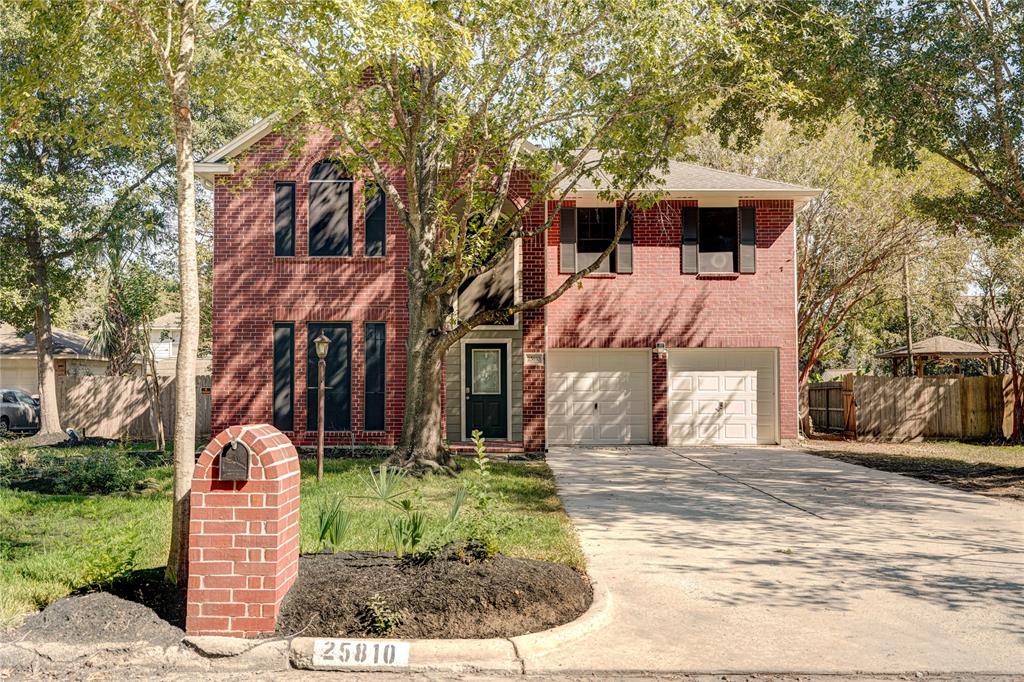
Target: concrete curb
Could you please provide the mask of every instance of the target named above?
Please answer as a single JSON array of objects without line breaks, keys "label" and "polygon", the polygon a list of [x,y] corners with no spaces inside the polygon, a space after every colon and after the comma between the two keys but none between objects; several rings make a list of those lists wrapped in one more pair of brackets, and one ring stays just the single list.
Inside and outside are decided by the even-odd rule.
[{"label": "concrete curb", "polygon": [[[410,666],[404,670],[416,671],[479,672],[484,671],[522,674],[525,670],[525,657],[543,654],[596,630],[611,620],[611,596],[603,585],[592,583],[593,601],[587,611],[574,621],[548,630],[509,638],[497,638],[473,640],[419,639],[410,640]],[[290,661],[294,668],[312,670],[366,670],[357,666],[341,667],[337,666],[323,667],[315,666],[312,661],[313,644],[315,638],[299,637],[292,640]]]},{"label": "concrete curb", "polygon": [[544,631],[522,635],[511,638],[520,659],[546,653],[597,630],[610,622],[612,615],[612,598],[610,592],[600,583],[592,583],[593,597],[592,603],[586,612],[578,618],[560,626]]},{"label": "concrete curb", "polygon": [[[314,638],[302,637],[262,640],[215,636],[185,636],[179,646],[164,647],[150,646],[138,647],[138,643],[115,642],[86,645],[73,645],[43,642],[0,643],[0,659],[5,665],[20,669],[57,669],[87,659],[109,659],[109,664],[128,665],[142,669],[172,666],[180,671],[284,671],[291,667],[309,670],[369,670],[365,667],[314,667],[312,660]],[[603,627],[611,620],[611,596],[601,583],[592,583],[593,601],[587,611],[574,621],[548,630],[510,638],[470,639],[410,639],[410,666],[399,670],[414,672],[445,672],[458,673],[491,672],[520,675],[526,671],[526,659],[544,654]]]}]

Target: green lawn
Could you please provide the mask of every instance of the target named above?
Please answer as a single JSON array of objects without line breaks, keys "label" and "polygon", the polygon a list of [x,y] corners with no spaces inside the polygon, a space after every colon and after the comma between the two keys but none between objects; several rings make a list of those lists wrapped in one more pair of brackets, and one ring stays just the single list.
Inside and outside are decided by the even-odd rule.
[{"label": "green lawn", "polygon": [[[169,537],[171,467],[159,466],[145,470],[152,483],[143,493],[81,496],[45,494],[15,490],[0,485],[0,627],[13,625],[21,616],[123,567],[145,569],[164,565]],[[492,464],[491,485],[495,498],[486,528],[492,528],[500,551],[510,556],[541,559],[567,564],[582,570],[584,562],[576,534],[556,495],[552,474],[545,463]],[[389,514],[380,502],[354,497],[367,494],[360,478],[377,460],[327,460],[324,482],[315,481],[315,462],[303,461],[301,531],[303,552],[317,551],[319,510],[341,496],[353,516],[342,550],[390,550],[384,536]],[[435,476],[406,480],[409,496],[428,517],[426,541],[439,541],[455,489],[480,478],[468,465],[457,478]],[[483,518],[473,497],[467,498],[457,524],[448,531],[451,538],[479,533]]]}]

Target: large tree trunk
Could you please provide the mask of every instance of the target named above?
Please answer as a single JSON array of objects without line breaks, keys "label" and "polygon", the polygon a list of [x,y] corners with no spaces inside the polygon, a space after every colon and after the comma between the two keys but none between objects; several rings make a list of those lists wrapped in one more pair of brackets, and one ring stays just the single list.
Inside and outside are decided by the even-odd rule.
[{"label": "large tree trunk", "polygon": [[43,258],[41,247],[38,240],[30,239],[29,250],[33,265],[33,280],[36,298],[34,328],[34,333],[36,344],[38,389],[40,404],[40,433],[58,433],[62,431],[57,399],[55,366],[53,357],[51,309],[47,264]]},{"label": "large tree trunk", "polygon": [[446,347],[440,339],[443,318],[442,305],[436,297],[425,294],[425,288],[414,285],[410,287],[409,304],[410,322],[406,343],[407,365],[404,416],[400,442],[396,458],[398,463],[412,469],[432,469],[447,466],[451,461],[442,439],[442,421],[444,413],[442,402],[442,368]]},{"label": "large tree trunk", "polygon": [[[193,125],[190,107],[188,75],[181,78],[172,94],[176,156],[178,231],[178,260],[180,279],[181,334],[176,366],[176,401],[174,447],[174,481],[171,541],[167,569],[180,582],[187,578],[189,518],[189,498],[195,463],[196,386],[196,360],[199,336],[199,305],[193,148]],[[194,39],[191,26],[187,24],[182,33],[182,51],[190,51]],[[191,22],[187,12],[183,12],[183,22]]]}]

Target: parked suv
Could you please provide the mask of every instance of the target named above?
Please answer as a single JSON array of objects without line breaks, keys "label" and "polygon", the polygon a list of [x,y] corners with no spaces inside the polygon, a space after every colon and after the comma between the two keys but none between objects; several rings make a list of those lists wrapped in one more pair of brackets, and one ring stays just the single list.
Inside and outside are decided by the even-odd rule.
[{"label": "parked suv", "polygon": [[13,432],[18,431],[27,431],[34,432],[39,430],[40,424],[40,410],[38,400],[21,390],[0,388],[0,433],[7,431]]}]

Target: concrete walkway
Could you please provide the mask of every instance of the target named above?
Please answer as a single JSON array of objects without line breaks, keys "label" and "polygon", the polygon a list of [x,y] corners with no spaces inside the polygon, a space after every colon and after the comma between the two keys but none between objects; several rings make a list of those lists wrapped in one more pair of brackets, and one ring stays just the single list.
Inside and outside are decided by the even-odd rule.
[{"label": "concrete walkway", "polygon": [[913,479],[778,448],[716,449],[643,447],[607,449],[556,448],[548,455],[563,501],[579,530],[592,578],[609,588],[612,622],[582,638],[547,653],[521,652],[527,673],[593,670],[639,671],[852,673],[935,672],[1024,673],[1024,506],[927,484]]}]

